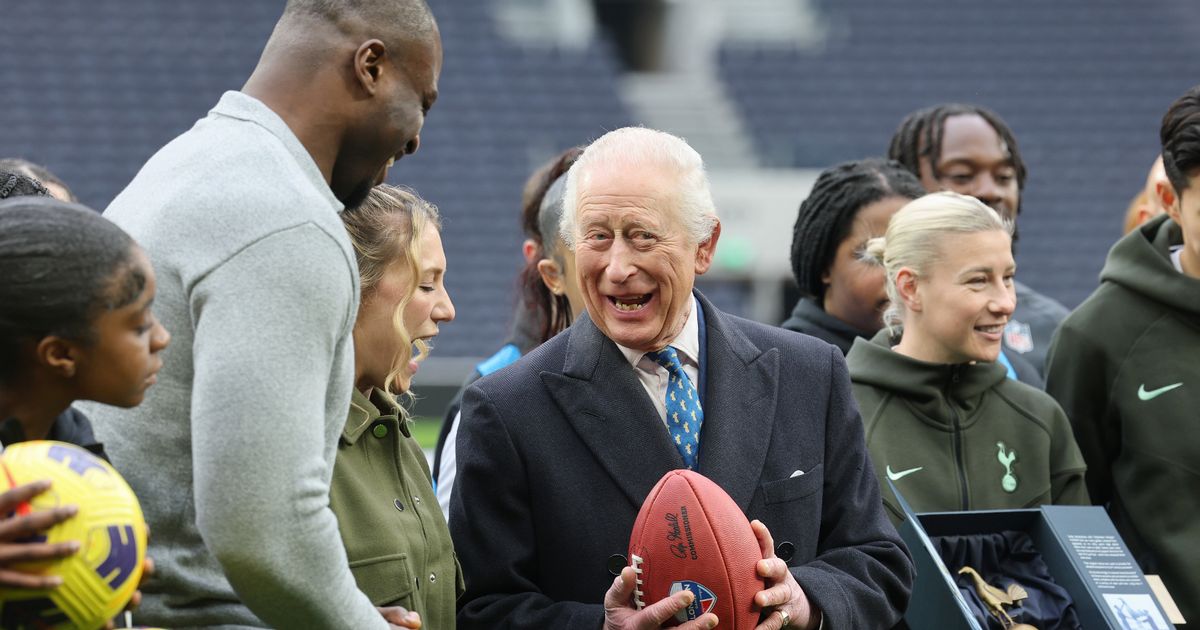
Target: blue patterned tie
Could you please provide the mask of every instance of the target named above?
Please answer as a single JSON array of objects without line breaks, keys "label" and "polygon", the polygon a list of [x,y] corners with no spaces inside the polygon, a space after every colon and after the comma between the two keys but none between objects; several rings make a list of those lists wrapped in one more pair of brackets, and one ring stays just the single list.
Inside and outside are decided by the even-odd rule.
[{"label": "blue patterned tie", "polygon": [[662,350],[647,353],[646,356],[666,369],[670,376],[665,400],[666,420],[669,433],[681,455],[686,467],[690,470],[695,468],[697,461],[700,433],[703,420],[703,412],[700,405],[698,392],[683,368],[675,348],[668,346]]}]

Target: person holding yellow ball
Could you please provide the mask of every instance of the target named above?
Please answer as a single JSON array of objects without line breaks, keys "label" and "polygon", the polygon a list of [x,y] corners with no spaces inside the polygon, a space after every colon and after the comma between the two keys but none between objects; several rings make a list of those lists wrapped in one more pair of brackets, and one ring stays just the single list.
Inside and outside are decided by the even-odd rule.
[{"label": "person holding yellow ball", "polygon": [[[70,406],[76,400],[92,400],[125,408],[139,404],[162,363],[159,355],[171,338],[150,309],[155,295],[155,276],[147,258],[130,236],[95,212],[83,206],[54,200],[14,174],[0,173],[0,296],[0,447],[27,440],[54,440],[75,444],[103,457],[103,448],[95,441],[88,418]],[[49,510],[18,513],[17,508],[50,489],[50,482],[42,480],[14,487],[0,495],[0,526],[0,588],[53,589],[62,582],[57,576],[31,574],[13,567],[23,563],[64,558],[79,551],[78,542],[44,543],[29,539],[74,516],[78,508],[66,505]]]}]

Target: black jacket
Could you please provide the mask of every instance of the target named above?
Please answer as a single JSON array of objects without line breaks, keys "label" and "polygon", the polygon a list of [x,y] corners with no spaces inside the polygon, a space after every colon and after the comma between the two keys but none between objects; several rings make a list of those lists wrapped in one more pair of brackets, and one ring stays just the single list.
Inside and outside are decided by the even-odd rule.
[{"label": "black jacket", "polygon": [[[45,439],[73,444],[79,446],[108,461],[108,457],[103,448],[102,444],[96,441],[90,421],[85,414],[73,407],[69,407],[55,419],[48,435]],[[15,418],[10,418],[0,424],[0,443],[7,445],[27,441],[23,429]]]},{"label": "black jacket", "polygon": [[813,336],[837,346],[844,356],[848,353],[855,339],[859,337],[869,339],[873,333],[859,330],[829,314],[814,299],[802,297],[795,306],[790,317],[782,324],[783,328]]},{"label": "black jacket", "polygon": [[[603,619],[602,598],[613,583],[609,557],[626,554],[635,517],[652,486],[668,471],[684,465],[654,406],[621,351],[584,315],[566,331],[503,370],[480,379],[466,391],[459,434],[458,480],[451,504],[451,532],[468,584],[458,614],[458,628],[598,629]],[[907,605],[914,571],[906,548],[884,514],[842,354],[819,340],[723,314],[697,293],[703,312],[700,391],[705,417],[700,440],[699,471],[725,489],[749,517],[764,521],[778,544],[794,548],[788,563],[798,583],[823,613],[826,628],[891,628]]]}]

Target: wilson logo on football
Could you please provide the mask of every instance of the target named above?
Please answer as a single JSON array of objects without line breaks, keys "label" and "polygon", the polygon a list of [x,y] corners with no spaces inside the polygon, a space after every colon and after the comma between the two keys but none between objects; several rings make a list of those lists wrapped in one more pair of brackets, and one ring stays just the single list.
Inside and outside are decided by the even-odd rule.
[{"label": "wilson logo on football", "polygon": [[695,599],[686,609],[679,611],[676,615],[676,619],[681,622],[695,619],[712,610],[716,603],[717,597],[712,591],[700,583],[688,580],[674,581],[670,589],[670,596],[685,589],[693,593]]}]

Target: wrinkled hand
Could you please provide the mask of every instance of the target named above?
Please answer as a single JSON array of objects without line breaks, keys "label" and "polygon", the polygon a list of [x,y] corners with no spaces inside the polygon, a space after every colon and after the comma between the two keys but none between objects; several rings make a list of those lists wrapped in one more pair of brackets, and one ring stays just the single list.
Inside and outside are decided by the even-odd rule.
[{"label": "wrinkled hand", "polygon": [[416,611],[409,611],[402,607],[395,606],[393,607],[379,607],[378,610],[391,627],[396,628],[418,629],[422,627],[420,616]]},{"label": "wrinkled hand", "polygon": [[784,561],[775,556],[773,539],[767,527],[760,520],[753,520],[751,526],[760,545],[763,558],[757,565],[758,574],[766,580],[767,588],[755,595],[754,602],[768,614],[762,623],[757,626],[755,630],[779,630],[784,627],[784,616],[775,611],[785,610],[790,619],[786,627],[813,630],[819,627],[821,616],[820,611],[814,608],[801,587],[796,581]]},{"label": "wrinkled hand", "polygon": [[[79,542],[73,541],[52,544],[33,542],[17,542],[40,533],[74,516],[77,512],[77,506],[65,506],[30,514],[0,517],[0,586],[21,589],[52,589],[62,584],[62,577],[32,574],[11,568],[12,564],[51,560],[70,556],[80,550]],[[0,494],[0,515],[12,514],[21,503],[26,502],[48,490],[51,485],[50,481],[44,480],[19,486]]]},{"label": "wrinkled hand", "polygon": [[[626,566],[606,594],[604,600],[605,613],[604,630],[655,630],[681,610],[685,609],[692,603],[694,596],[690,591],[684,590],[645,607],[642,611],[636,610],[632,604],[636,575],[633,568]],[[708,630],[716,626],[718,622],[716,615],[707,613],[698,618],[678,626],[679,630]]]}]

